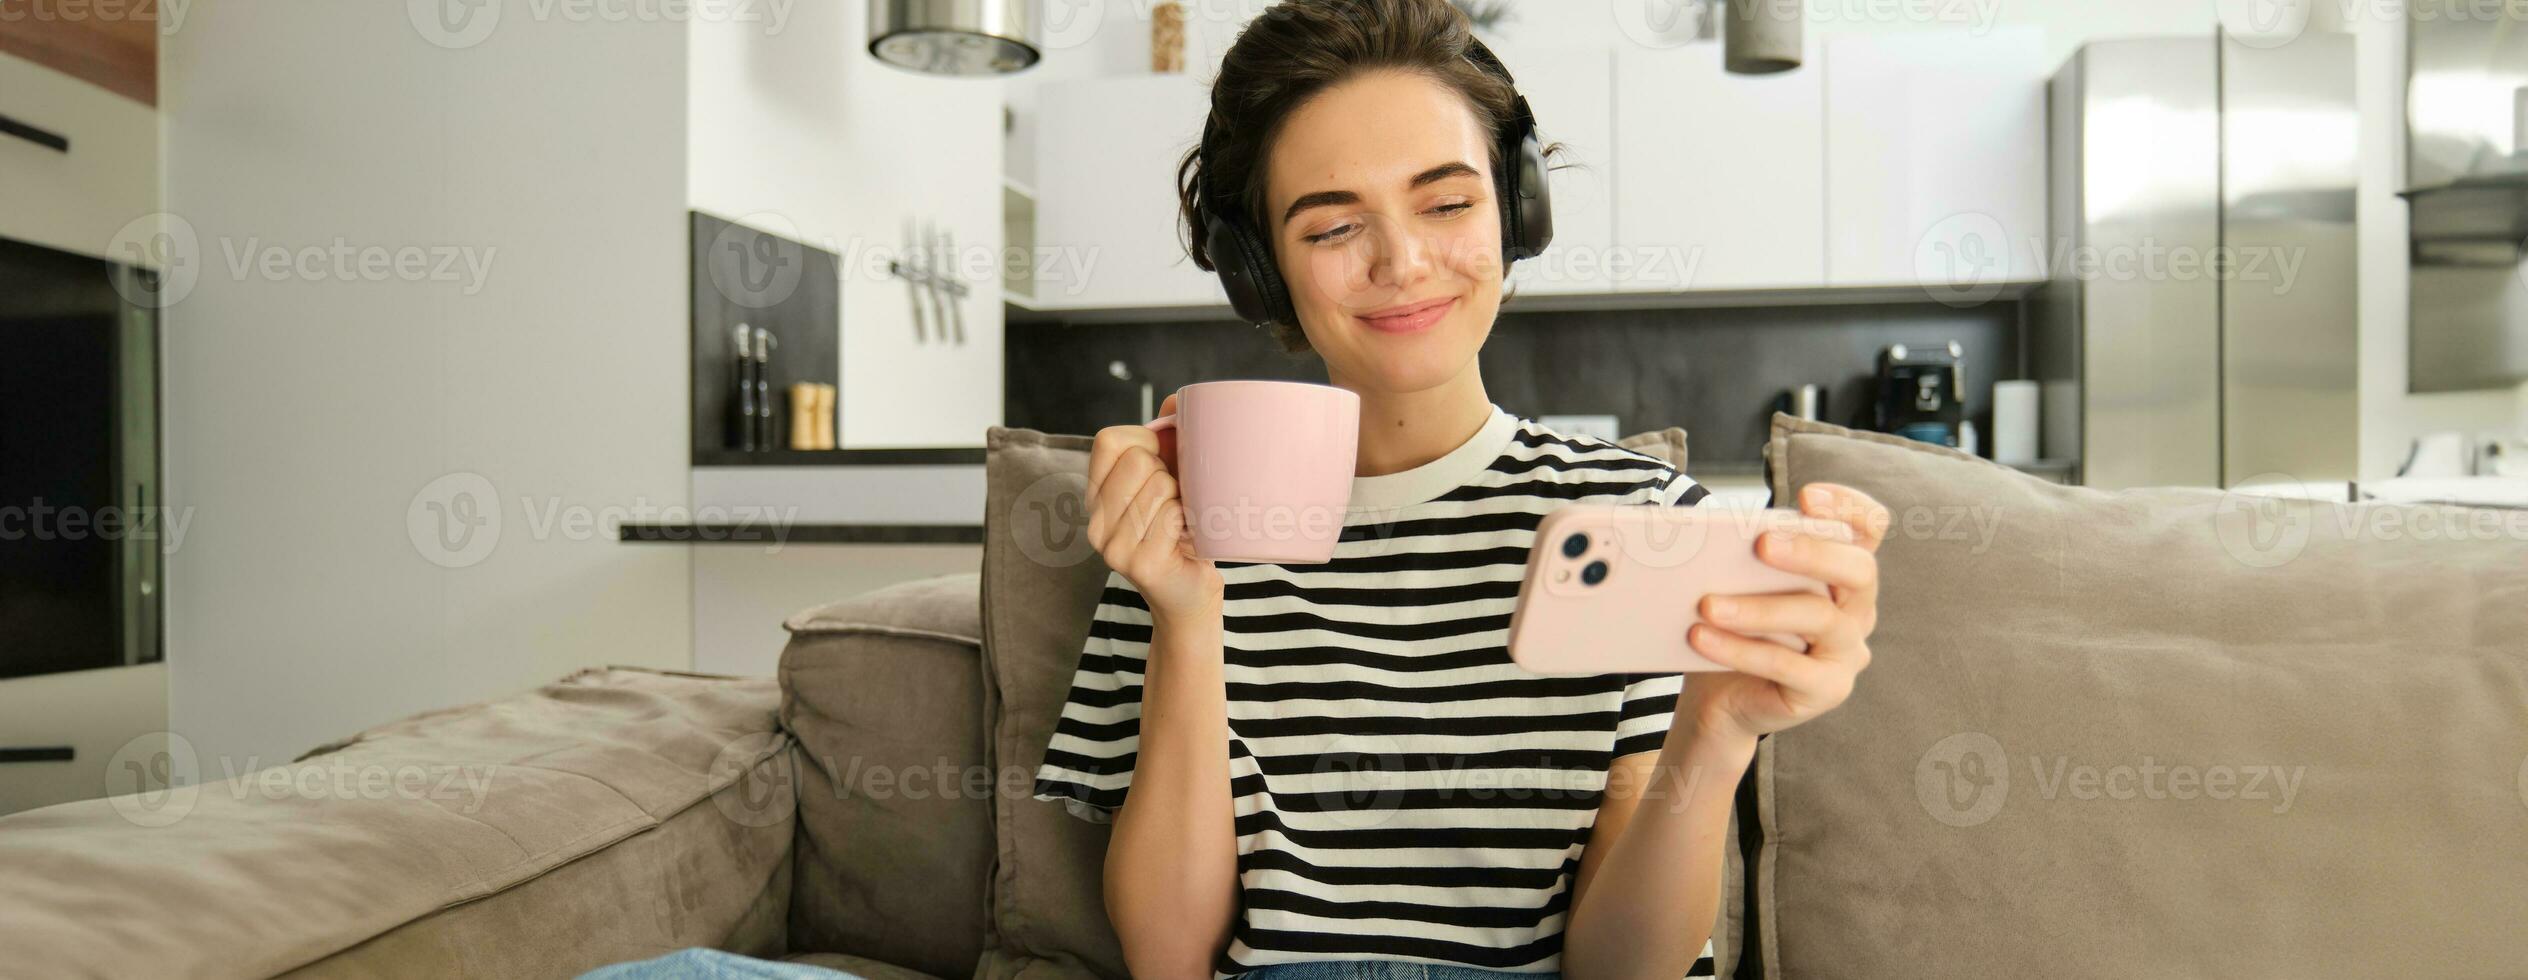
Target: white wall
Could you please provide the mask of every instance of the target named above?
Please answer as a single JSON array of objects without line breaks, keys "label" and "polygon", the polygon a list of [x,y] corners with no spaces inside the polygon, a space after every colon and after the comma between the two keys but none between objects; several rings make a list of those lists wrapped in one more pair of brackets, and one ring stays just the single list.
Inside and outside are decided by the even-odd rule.
[{"label": "white wall", "polygon": [[[998,261],[1004,236],[1000,193],[1002,80],[944,78],[896,70],[866,54],[866,1],[797,3],[784,24],[698,20],[690,34],[690,204],[696,208],[842,254],[842,324],[838,441],[845,448],[981,446],[985,428],[1002,421],[1002,298]],[[915,243],[907,230],[924,221],[952,231],[958,254],[974,261],[961,277],[973,290],[963,303],[965,345],[916,341],[910,289],[885,273],[885,262]]]},{"label": "white wall", "polygon": [[752,545],[722,544],[694,546],[695,669],[702,672],[750,676],[774,676],[789,636],[783,623],[794,614],[895,584],[933,576],[979,572],[981,545],[937,544],[860,545]]},{"label": "white wall", "polygon": [[[687,667],[689,557],[681,548],[617,544],[599,527],[546,522],[614,507],[681,506],[686,498],[685,33],[666,21],[584,22],[513,3],[480,43],[452,48],[428,42],[401,3],[267,0],[195,7],[161,53],[167,209],[194,229],[200,278],[166,314],[166,457],[169,504],[192,515],[191,534],[168,562],[170,723],[211,765],[280,762],[317,743],[426,708],[506,695],[595,663]],[[336,245],[446,250],[487,264],[487,278],[438,281],[234,269],[233,256]],[[496,545],[487,525],[453,551],[430,542],[444,507],[478,492],[478,515],[499,514]]]}]

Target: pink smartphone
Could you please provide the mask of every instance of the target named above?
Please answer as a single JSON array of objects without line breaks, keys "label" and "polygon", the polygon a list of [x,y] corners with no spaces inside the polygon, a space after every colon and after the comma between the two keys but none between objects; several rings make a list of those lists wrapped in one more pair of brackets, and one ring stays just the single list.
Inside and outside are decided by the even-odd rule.
[{"label": "pink smartphone", "polygon": [[[1508,651],[1514,663],[1537,674],[1658,673],[1725,670],[1696,653],[1687,643],[1688,628],[1699,621],[1700,600],[1707,594],[1739,595],[1802,592],[1829,594],[1824,583],[1765,564],[1754,552],[1755,540],[1767,530],[1790,530],[1850,542],[1850,527],[1785,509],[1684,508],[1653,505],[1573,504],[1549,513],[1538,526],[1508,631]],[[1804,651],[1799,637],[1770,635],[1762,637]]]}]

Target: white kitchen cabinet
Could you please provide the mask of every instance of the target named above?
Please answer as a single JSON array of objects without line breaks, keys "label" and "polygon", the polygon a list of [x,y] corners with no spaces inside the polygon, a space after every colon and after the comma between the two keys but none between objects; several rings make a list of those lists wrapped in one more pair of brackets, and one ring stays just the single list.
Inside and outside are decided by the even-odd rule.
[{"label": "white kitchen cabinet", "polygon": [[1968,297],[2006,281],[2033,281],[2044,277],[2046,221],[2045,94],[2048,72],[2042,28],[2000,28],[1977,34],[1941,31],[1835,36],[1824,42],[1827,282],[1837,286],[1926,285],[1938,295]]},{"label": "white kitchen cabinet", "polygon": [[1617,291],[1629,293],[1816,287],[1826,284],[1823,226],[1822,76],[1812,43],[1807,65],[1787,72],[1756,76],[1731,75],[1723,71],[1720,44],[1698,44],[1669,49],[1620,47],[1615,52],[1614,255],[1629,267],[1614,274]]},{"label": "white kitchen cabinet", "polygon": [[68,139],[66,152],[13,136],[0,135],[0,236],[74,253],[132,262],[142,258],[154,265],[158,257],[114,254],[117,237],[126,225],[158,210],[158,117],[155,109],[89,82],[10,55],[0,54],[0,114]]},{"label": "white kitchen cabinet", "polygon": [[1563,143],[1563,157],[1548,167],[1555,234],[1545,253],[1512,266],[1512,288],[1515,295],[1547,295],[1608,292],[1615,287],[1605,262],[1613,242],[1614,118],[1613,95],[1614,75],[1606,48],[1523,48],[1504,43],[1497,51],[1537,116],[1540,140]]},{"label": "white kitchen cabinet", "polygon": [[1226,298],[1215,276],[1193,265],[1179,238],[1177,168],[1183,154],[1197,144],[1208,110],[1208,90],[1203,81],[1186,74],[1151,74],[1046,83],[1038,95],[1036,250],[1030,307],[1044,310],[1214,306],[1226,311]]},{"label": "white kitchen cabinet", "polygon": [[[169,744],[167,669],[162,663],[0,679],[0,749],[68,749],[72,758],[59,760],[0,762],[0,815],[66,802],[167,787],[166,779],[190,786],[220,775],[219,768],[195,756],[187,743]],[[163,794],[130,801],[135,820],[148,821],[167,799]]]}]

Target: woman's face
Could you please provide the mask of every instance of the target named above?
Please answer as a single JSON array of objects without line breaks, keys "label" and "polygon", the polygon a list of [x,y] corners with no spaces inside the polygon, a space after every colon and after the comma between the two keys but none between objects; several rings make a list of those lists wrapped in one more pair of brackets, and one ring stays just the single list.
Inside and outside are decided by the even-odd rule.
[{"label": "woman's face", "polygon": [[1265,214],[1278,263],[1310,345],[1325,360],[1331,380],[1359,388],[1398,393],[1431,389],[1470,369],[1499,309],[1502,284],[1500,214],[1491,183],[1490,140],[1462,95],[1422,74],[1385,70],[1364,73],[1321,93],[1291,114],[1268,152]]}]

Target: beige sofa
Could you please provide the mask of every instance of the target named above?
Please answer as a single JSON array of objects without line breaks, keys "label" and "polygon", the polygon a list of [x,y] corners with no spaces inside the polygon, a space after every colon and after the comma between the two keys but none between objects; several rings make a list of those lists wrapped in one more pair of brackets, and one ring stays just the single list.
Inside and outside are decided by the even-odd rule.
[{"label": "beige sofa", "polygon": [[[1781,418],[1768,451],[1777,496],[1817,479],[1859,485],[1894,509],[1874,667],[1844,710],[1765,742],[1741,794],[1717,944],[1723,976],[2515,975],[2528,956],[2513,927],[2528,887],[2528,519],[2405,507],[2273,502],[2203,491],[2100,492],[2055,486],[1934,447]],[[390,723],[243,781],[198,758],[150,759],[189,788],[52,807],[0,820],[0,975],[553,977],[694,945],[817,962],[873,978],[1121,976],[1097,881],[1106,831],[1028,793],[1105,570],[1078,534],[1085,438],[993,430],[986,556],[982,573],[910,583],[795,615],[777,681],[600,669],[519,697]],[[1681,463],[1683,435],[1670,429],[1633,442]]]}]

